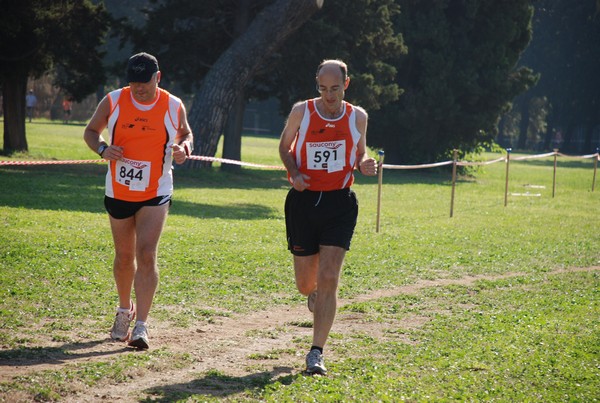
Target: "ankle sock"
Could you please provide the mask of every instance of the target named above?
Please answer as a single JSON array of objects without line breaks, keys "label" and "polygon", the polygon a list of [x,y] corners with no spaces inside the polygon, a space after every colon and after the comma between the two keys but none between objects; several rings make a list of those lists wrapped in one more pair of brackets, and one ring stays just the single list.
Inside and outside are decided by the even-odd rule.
[{"label": "ankle sock", "polygon": [[312,350],[316,349],[317,350],[322,354],[323,354],[323,348],[321,347],[316,346],[312,346],[311,349]]}]

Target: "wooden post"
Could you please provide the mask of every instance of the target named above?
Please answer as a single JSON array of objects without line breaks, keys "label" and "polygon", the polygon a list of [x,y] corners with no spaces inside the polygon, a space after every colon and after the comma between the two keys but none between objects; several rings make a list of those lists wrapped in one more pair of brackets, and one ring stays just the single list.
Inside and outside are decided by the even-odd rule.
[{"label": "wooden post", "polygon": [[450,218],[454,217],[453,216],[454,200],[455,196],[455,192],[456,176],[457,166],[458,150],[454,148],[453,153],[453,157],[452,178],[452,182],[451,197],[450,214]]},{"label": "wooden post", "polygon": [[595,188],[596,176],[598,161],[600,158],[600,148],[597,148],[596,151],[596,156],[594,160],[594,169],[592,187],[592,192],[593,192]]},{"label": "wooden post", "polygon": [[507,148],[506,150],[507,152],[506,163],[505,184],[504,207],[505,206],[506,208],[507,204],[508,194],[509,174],[510,154],[512,150],[511,148]]},{"label": "wooden post", "polygon": [[376,232],[379,233],[380,225],[381,202],[382,192],[382,181],[383,171],[384,153],[383,149],[378,152],[379,157],[378,168],[378,190],[377,205],[376,228]]},{"label": "wooden post", "polygon": [[558,149],[554,149],[554,160],[553,179],[552,198],[555,198],[556,179],[557,161]]}]

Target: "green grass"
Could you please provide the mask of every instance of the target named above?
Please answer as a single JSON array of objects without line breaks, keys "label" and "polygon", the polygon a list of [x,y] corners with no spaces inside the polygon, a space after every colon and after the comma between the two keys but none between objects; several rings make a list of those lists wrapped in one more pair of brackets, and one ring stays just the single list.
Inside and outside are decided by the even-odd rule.
[{"label": "green grass", "polygon": [[[363,315],[367,322],[390,324],[381,340],[368,334],[332,335],[327,348],[338,358],[327,362],[331,375],[324,379],[291,375],[275,380],[260,374],[243,381],[218,372],[205,373],[197,383],[222,384],[237,392],[230,399],[278,401],[446,401],[450,400],[549,401],[594,401],[600,388],[599,281],[598,271],[550,274],[559,269],[600,265],[599,190],[591,193],[592,161],[559,158],[556,193],[552,199],[552,158],[511,163],[509,193],[541,193],[540,197],[511,196],[504,208],[504,163],[492,164],[471,177],[461,177],[457,184],[454,217],[450,219],[450,174],[439,170],[384,171],[381,231],[376,234],[377,180],[358,176],[354,188],[360,201],[360,215],[351,250],[347,255],[340,286],[340,298],[350,298],[376,290],[389,289],[429,279],[457,279],[467,276],[521,273],[510,280],[478,281],[475,285],[426,288],[413,294],[353,304],[343,310]],[[108,222],[102,203],[105,169],[103,164],[0,167],[0,366],[15,358],[60,353],[50,349],[35,349],[52,341],[64,344],[94,342],[98,328],[109,329],[116,298],[111,270],[113,248]],[[283,203],[288,187],[283,171],[246,169],[234,174],[214,168],[195,171],[175,169],[175,196],[159,250],[161,280],[151,317],[184,328],[235,314],[305,303],[294,287],[292,263],[285,245]],[[93,385],[103,376],[115,382],[127,382],[121,374],[160,356],[160,370],[189,365],[188,358],[161,350],[145,355],[124,355],[55,372],[41,373],[0,386],[0,394],[20,388],[32,398],[50,400],[69,395],[71,381]],[[27,125],[30,154],[11,159],[95,159],[82,140],[83,126],[36,122]],[[275,138],[245,136],[242,151],[244,161],[280,166]],[[156,396],[202,401],[221,398],[154,390]],[[416,315],[427,319],[424,325],[408,331],[397,323]],[[289,348],[304,348],[307,340],[300,340]],[[540,185],[546,188],[530,188],[523,185]],[[290,353],[274,350],[273,356]]]}]

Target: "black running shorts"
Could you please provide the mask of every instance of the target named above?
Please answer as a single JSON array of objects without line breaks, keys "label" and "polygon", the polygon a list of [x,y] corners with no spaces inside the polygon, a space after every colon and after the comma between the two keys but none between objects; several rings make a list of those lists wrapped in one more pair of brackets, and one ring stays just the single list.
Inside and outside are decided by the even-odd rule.
[{"label": "black running shorts", "polygon": [[288,248],[292,254],[299,256],[306,256],[313,255],[319,252],[319,246],[337,246],[349,250],[358,214],[358,203],[355,193],[349,188],[340,190],[319,192],[306,190],[300,192],[292,188],[288,193],[285,203],[286,233],[288,242]]},{"label": "black running shorts", "polygon": [[106,209],[110,216],[116,219],[123,219],[128,218],[136,214],[143,206],[160,206],[169,203],[169,207],[172,204],[171,195],[166,196],[160,196],[146,201],[138,202],[133,202],[125,201],[105,196],[104,203]]}]

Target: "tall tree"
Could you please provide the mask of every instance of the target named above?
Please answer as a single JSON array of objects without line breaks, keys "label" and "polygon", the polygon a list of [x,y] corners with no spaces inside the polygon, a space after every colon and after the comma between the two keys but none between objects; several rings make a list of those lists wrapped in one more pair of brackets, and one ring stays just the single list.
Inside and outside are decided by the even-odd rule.
[{"label": "tall tree", "polygon": [[0,84],[2,88],[4,113],[4,153],[28,150],[25,127],[25,100],[27,80],[29,76],[38,77],[53,67],[57,70],[56,84],[76,100],[81,100],[86,95],[93,92],[104,77],[101,62],[101,54],[96,50],[100,45],[108,23],[108,16],[102,4],[94,5],[88,0],[49,2],[41,0],[1,2],[0,28]]},{"label": "tall tree", "polygon": [[[292,103],[314,93],[314,76],[316,67],[323,58],[343,58],[350,66],[352,84],[348,96],[350,100],[370,109],[374,109],[387,102],[397,99],[401,91],[394,81],[396,70],[389,62],[405,51],[401,35],[393,32],[393,19],[399,12],[399,7],[391,0],[327,0],[323,7],[280,44],[260,60],[251,57],[254,71],[241,87],[239,81],[231,81],[234,86],[224,93],[227,97],[236,90],[239,94],[236,99],[219,100],[218,104],[225,104],[230,112],[225,131],[224,158],[240,159],[241,122],[247,98],[264,99],[275,95],[280,101],[284,112],[288,111]],[[261,12],[266,11],[267,6],[277,4],[271,0],[256,1],[230,0],[215,2],[196,2],[183,7],[188,0],[172,0],[149,10],[147,26],[142,30],[133,30],[130,35],[137,48],[156,49],[159,58],[169,60],[169,64],[161,68],[170,79],[165,85],[180,84],[184,90],[193,91],[207,84],[206,78],[210,71],[220,81],[223,76],[216,64],[218,59],[233,43],[236,38],[245,36]],[[197,93],[193,104],[201,102]],[[284,39],[273,33],[273,38]],[[304,8],[308,2],[299,2]],[[220,133],[214,133],[217,140]]]},{"label": "tall tree", "polygon": [[201,88],[195,95],[195,99],[190,114],[190,123],[195,135],[194,145],[200,155],[215,155],[218,141],[226,122],[232,104],[239,96],[246,84],[250,81],[265,62],[285,41],[298,28],[323,5],[323,0],[277,0],[272,4],[268,6],[257,15],[248,28],[219,58],[205,77]]},{"label": "tall tree", "polygon": [[536,78],[528,68],[516,68],[519,57],[530,41],[531,35],[532,0],[397,0],[402,12],[397,21],[396,30],[402,32],[408,48],[408,56],[397,60],[399,84],[406,90],[400,100],[376,113],[372,118],[370,134],[373,143],[385,148],[387,162],[398,163],[434,161],[447,155],[454,148],[470,151],[493,139],[499,117],[513,98],[535,83]]}]

